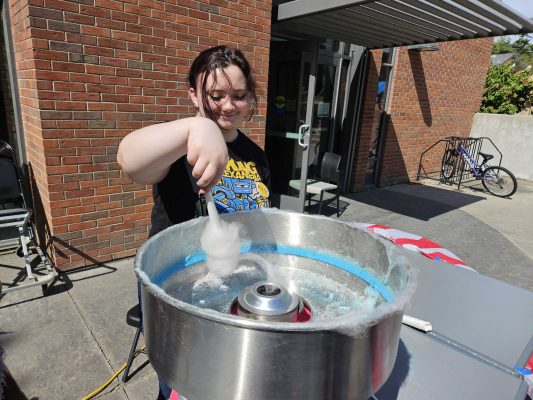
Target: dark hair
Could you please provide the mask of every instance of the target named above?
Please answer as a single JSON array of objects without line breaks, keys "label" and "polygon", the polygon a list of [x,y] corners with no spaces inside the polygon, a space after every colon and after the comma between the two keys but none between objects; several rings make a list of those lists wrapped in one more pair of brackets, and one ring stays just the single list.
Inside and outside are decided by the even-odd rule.
[{"label": "dark hair", "polygon": [[[246,80],[246,87],[251,98],[250,120],[256,112],[258,101],[256,91],[256,86],[253,79],[250,65],[241,51],[237,49],[224,46],[215,46],[207,49],[201,52],[194,60],[189,71],[188,80],[190,87],[196,90],[200,87],[203,109],[207,117],[216,121],[216,117],[208,102],[208,95],[206,87],[207,78],[219,68],[224,77],[229,81],[229,78],[223,69],[228,67],[234,65],[240,68]],[[200,85],[198,79],[203,73],[203,77]],[[213,74],[213,78],[216,84],[216,74]]]}]

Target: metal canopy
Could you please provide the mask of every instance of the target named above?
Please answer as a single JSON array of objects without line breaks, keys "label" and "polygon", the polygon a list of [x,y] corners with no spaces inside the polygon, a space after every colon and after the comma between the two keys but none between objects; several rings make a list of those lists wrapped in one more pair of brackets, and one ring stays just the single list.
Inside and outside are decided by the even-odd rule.
[{"label": "metal canopy", "polygon": [[273,26],[274,32],[296,37],[323,37],[338,40],[371,48],[382,48],[447,41],[533,32],[533,20],[526,17],[513,10],[498,0],[293,0],[278,5],[277,16]]}]

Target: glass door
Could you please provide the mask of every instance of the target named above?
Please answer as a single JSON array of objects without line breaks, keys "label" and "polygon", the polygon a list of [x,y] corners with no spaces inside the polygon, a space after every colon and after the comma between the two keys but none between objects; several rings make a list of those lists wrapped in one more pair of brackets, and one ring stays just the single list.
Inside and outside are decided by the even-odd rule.
[{"label": "glass door", "polygon": [[[339,56],[324,54],[320,47],[324,43],[317,41],[288,41],[271,43],[268,108],[266,126],[266,150],[272,174],[273,204],[283,209],[289,209],[301,212],[304,210],[305,187],[308,177],[314,172],[310,167],[317,167],[319,155],[335,149],[337,127],[335,121],[339,104],[339,97],[343,97],[339,88],[341,80]],[[278,196],[278,202],[274,199]]]},{"label": "glass door", "polygon": [[[265,147],[270,166],[272,177],[273,203],[282,209],[288,209],[303,212],[305,197],[305,187],[308,175],[308,167],[311,161],[312,136],[315,131],[313,123],[313,115],[317,65],[318,41],[285,41],[271,43],[268,107],[266,126],[266,143]],[[278,204],[276,204],[276,195],[279,195]]]},{"label": "glass door", "polygon": [[337,79],[338,59],[330,56],[323,55],[319,55],[317,65],[315,88],[315,93],[313,98],[312,121],[312,130],[310,138],[310,150],[309,159],[313,161],[321,154],[325,152],[334,150],[335,120],[335,110],[337,106],[338,93],[337,86]]}]

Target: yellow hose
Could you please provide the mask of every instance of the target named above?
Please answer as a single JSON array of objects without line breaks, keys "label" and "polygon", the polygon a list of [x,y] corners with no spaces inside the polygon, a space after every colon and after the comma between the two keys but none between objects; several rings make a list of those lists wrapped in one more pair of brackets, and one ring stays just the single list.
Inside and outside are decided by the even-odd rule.
[{"label": "yellow hose", "polygon": [[[104,384],[94,391],[88,395],[82,398],[82,400],[89,400],[96,396],[108,386],[112,383],[112,382],[126,367],[126,363],[124,363]],[[145,348],[144,344],[143,346],[136,350],[133,357],[135,358],[137,355],[145,349]]]}]

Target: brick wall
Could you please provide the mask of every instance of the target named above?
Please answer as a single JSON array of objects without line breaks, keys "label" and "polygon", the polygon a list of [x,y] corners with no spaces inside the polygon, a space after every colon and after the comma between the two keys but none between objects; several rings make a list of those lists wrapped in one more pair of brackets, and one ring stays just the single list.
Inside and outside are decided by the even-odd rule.
[{"label": "brick wall", "polygon": [[244,130],[260,145],[264,145],[264,134],[271,12],[271,1],[245,0],[234,1],[224,0],[199,1],[189,0],[76,0],[9,0],[27,152],[41,237],[57,267],[64,269],[107,261],[133,255],[147,237],[151,205],[150,188],[134,184],[123,175],[116,162],[117,147],[122,137],[131,131],[146,125],[191,115],[194,111],[187,95],[186,74],[190,64],[199,51],[212,45],[227,44],[239,47],[250,60],[263,95],[260,100],[258,116],[245,124]]},{"label": "brick wall", "polygon": [[[440,51],[413,52],[403,48],[398,51],[392,93],[390,112],[391,117],[387,134],[381,180],[381,185],[416,179],[421,153],[439,140],[449,136],[469,136],[474,114],[480,107],[492,50],[492,38],[478,39],[439,43]],[[436,147],[424,157],[423,163],[428,172],[439,170],[444,148],[443,145]]]}]

